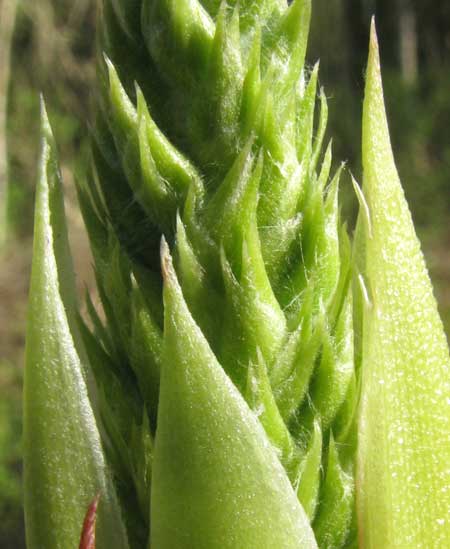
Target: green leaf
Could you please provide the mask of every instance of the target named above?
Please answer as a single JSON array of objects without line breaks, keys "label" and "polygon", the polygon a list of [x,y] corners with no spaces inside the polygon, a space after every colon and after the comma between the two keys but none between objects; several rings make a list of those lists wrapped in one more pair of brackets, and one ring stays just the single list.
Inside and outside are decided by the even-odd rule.
[{"label": "green leaf", "polygon": [[98,512],[97,537],[100,547],[127,548],[128,544],[117,501],[108,473],[93,412],[89,401],[84,369],[85,361],[77,326],[75,289],[65,221],[61,181],[56,158],[56,148],[44,106],[42,110],[42,157],[36,197],[35,234],[28,320],[24,398],[24,459],[25,509],[27,545],[30,549],[64,549],[78,545],[86,509],[96,494],[101,494]]},{"label": "green leaf", "polygon": [[358,494],[360,542],[364,548],[390,549],[395,547],[438,548],[450,546],[450,440],[450,362],[447,344],[423,258],[393,160],[384,105],[377,40],[374,25],[371,34],[363,117],[363,146],[364,192],[369,208],[371,236],[366,227],[365,276],[370,302],[365,307],[362,364],[362,400],[359,425]]},{"label": "green leaf", "polygon": [[165,282],[164,293],[165,310],[164,355],[153,468],[151,515],[151,545],[159,549],[234,549],[238,548],[253,549],[273,548],[284,549],[315,548],[316,544],[306,514],[299,503],[283,468],[261,425],[241,395],[220,366],[200,330],[193,320],[186,305],[174,271],[167,246],[163,243],[162,258]]}]

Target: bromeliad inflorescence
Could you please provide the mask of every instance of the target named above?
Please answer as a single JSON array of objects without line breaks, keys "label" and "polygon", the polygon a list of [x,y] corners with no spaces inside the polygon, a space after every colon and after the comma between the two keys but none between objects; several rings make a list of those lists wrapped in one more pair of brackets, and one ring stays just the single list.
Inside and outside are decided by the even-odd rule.
[{"label": "bromeliad inflorescence", "polygon": [[[104,0],[100,23],[97,116],[92,138],[93,173],[78,187],[80,204],[91,242],[104,322],[88,297],[89,324],[76,313],[53,138],[44,115],[44,148],[38,194],[25,395],[27,532],[30,547],[76,547],[86,507],[100,489],[97,546],[168,549],[279,549],[362,547],[437,547],[450,538],[448,522],[428,531],[413,524],[413,515],[439,517],[449,503],[447,494],[438,500],[423,484],[428,474],[448,487],[447,449],[433,455],[433,473],[414,463],[431,455],[424,441],[430,431],[443,445],[450,422],[442,408],[448,395],[448,351],[391,157],[384,113],[374,30],[371,44],[364,119],[364,193],[355,185],[362,207],[354,246],[339,215],[338,192],[341,168],[332,174],[331,143],[322,152],[327,118],[326,96],[318,87],[318,65],[308,71],[304,63],[310,16],[310,1],[297,0],[288,8],[284,1]],[[408,365],[400,359],[418,317],[403,322],[399,319],[418,293],[428,323],[418,331],[423,342],[433,334],[426,354],[412,346]],[[427,494],[426,504],[406,489],[401,499],[395,492],[401,485],[385,479],[400,462]],[[402,447],[391,442],[387,417],[411,436]],[[409,268],[414,283],[406,285],[389,254],[398,253],[402,272]],[[418,369],[409,366],[416,358],[428,370],[429,385],[420,383]],[[439,399],[432,395],[438,376],[445,380]],[[375,385],[381,372],[386,378],[386,388]],[[396,290],[395,315],[388,296]],[[91,372],[95,378],[95,388],[88,397]],[[355,491],[356,455],[360,483]],[[373,418],[377,406],[385,419]],[[394,380],[405,379],[405,392]]]}]

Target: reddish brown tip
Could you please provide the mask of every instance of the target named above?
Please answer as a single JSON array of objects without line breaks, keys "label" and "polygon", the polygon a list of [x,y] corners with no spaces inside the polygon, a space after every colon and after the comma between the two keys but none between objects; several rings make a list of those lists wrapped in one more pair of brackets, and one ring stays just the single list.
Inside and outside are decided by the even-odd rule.
[{"label": "reddish brown tip", "polygon": [[95,540],[96,528],[97,510],[100,497],[98,493],[89,506],[84,520],[81,536],[80,542],[79,549],[95,549],[96,544]]}]

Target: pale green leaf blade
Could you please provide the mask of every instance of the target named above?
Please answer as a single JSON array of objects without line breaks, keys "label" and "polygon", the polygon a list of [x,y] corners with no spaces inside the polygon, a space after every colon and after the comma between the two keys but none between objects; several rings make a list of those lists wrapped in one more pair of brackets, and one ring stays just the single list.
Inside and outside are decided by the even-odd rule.
[{"label": "pale green leaf blade", "polygon": [[384,105],[376,33],[372,26],[363,118],[363,146],[364,192],[369,208],[371,236],[366,229],[365,273],[370,302],[366,305],[364,324],[362,378],[362,401],[359,426],[358,495],[360,543],[365,548],[441,548],[450,546],[450,362],[447,344],[423,258],[393,160]]},{"label": "pale green leaf blade", "polygon": [[128,545],[118,505],[105,463],[94,415],[89,401],[84,372],[79,352],[80,345],[75,316],[75,290],[65,221],[61,182],[57,162],[55,145],[47,117],[43,107],[42,125],[43,145],[36,200],[34,249],[28,320],[24,398],[24,472],[27,545],[30,549],[65,549],[78,546],[85,511],[97,493],[101,495],[98,512],[97,537],[99,547],[126,549]]},{"label": "pale green leaf blade", "polygon": [[257,419],[217,361],[200,330],[193,320],[186,305],[174,271],[168,249],[164,245],[162,258],[165,281],[165,356],[162,370],[157,432],[154,455],[152,488],[151,545],[159,549],[274,549],[307,549],[316,547],[315,539],[305,513],[274,450]]}]

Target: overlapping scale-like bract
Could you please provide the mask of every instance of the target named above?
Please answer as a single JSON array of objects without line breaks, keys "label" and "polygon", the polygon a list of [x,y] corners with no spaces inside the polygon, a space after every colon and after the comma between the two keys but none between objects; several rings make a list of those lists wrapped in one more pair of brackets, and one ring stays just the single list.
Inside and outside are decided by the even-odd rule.
[{"label": "overlapping scale-like bract", "polygon": [[[309,0],[297,0],[289,7],[279,0],[229,2],[189,0],[104,0],[98,62],[100,78],[97,122],[93,132],[94,167],[90,185],[79,186],[80,201],[93,246],[98,284],[106,321],[104,326],[90,305],[95,338],[82,326],[82,332],[99,387],[99,399],[107,446],[132,546],[179,547],[274,547],[287,548],[316,547],[309,520],[319,547],[345,547],[354,536],[354,422],[355,386],[349,241],[339,218],[338,197],[340,169],[330,177],[331,145],[322,153],[327,115],[325,94],[317,91],[318,69],[304,66],[311,5]],[[218,516],[202,527],[186,518],[175,525],[171,518],[188,509],[206,512],[204,490],[218,495],[223,504]],[[160,276],[159,240],[165,236],[166,282]],[[206,398],[209,391],[214,402],[204,414],[195,398]],[[230,507],[241,474],[242,494],[235,494],[237,509]],[[214,436],[220,457],[204,441]],[[259,481],[248,469],[257,466]],[[174,386],[174,375],[184,374]]]}]

